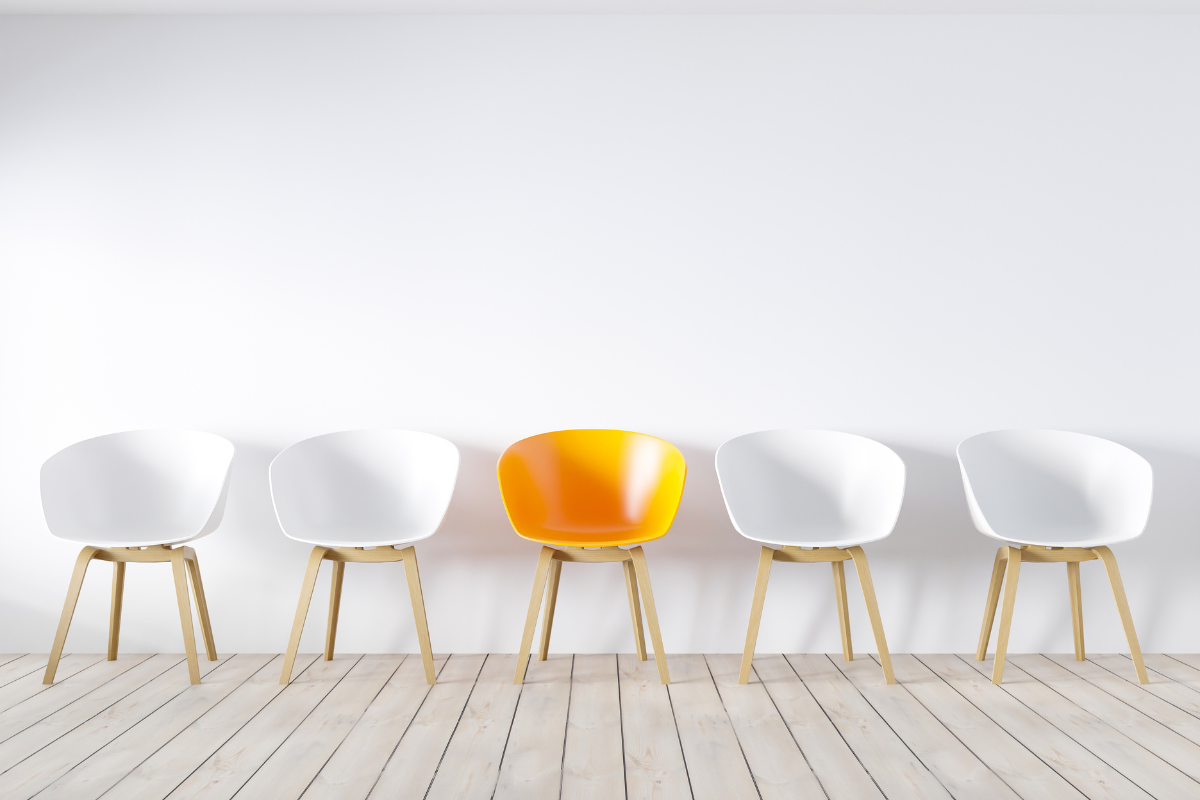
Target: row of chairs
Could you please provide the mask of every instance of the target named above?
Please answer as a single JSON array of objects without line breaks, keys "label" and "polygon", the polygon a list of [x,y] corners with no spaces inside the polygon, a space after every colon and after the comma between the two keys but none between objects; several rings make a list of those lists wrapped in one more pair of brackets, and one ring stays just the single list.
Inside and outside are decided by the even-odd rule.
[{"label": "row of chairs", "polygon": [[[1003,601],[992,683],[1001,682],[1021,563],[1066,563],[1076,658],[1084,659],[1079,563],[1099,559],[1107,571],[1140,683],[1149,682],[1111,545],[1140,536],[1149,515],[1153,473],[1145,459],[1117,443],[1078,433],[1037,430],[987,432],[961,442],[957,452],[970,513],[978,531],[1005,543],[997,552],[976,656],[985,657],[1002,588]],[[193,431],[160,430],[117,433],[80,442],[53,455],[41,468],[41,492],[46,521],[53,536],[85,545],[78,556],[43,682],[52,684],[87,568],[94,559],[113,562],[108,659],[117,657],[125,563],[171,562],[191,682],[201,682],[187,585],[190,578],[207,657],[217,657],[196,553],[185,544],[215,531],[223,516],[234,446],[217,435]],[[537,658],[547,658],[563,562],[623,564],[637,657],[646,661],[643,608],[662,684],[670,683],[643,544],[664,536],[672,526],[683,492],[687,464],[678,449],[662,439],[640,433],[591,429],[550,432],[521,440],[505,450],[496,466],[504,507],[517,535],[542,544],[513,682],[522,683],[538,619],[543,618]],[[298,442],[280,453],[269,466],[270,490],[279,524],[289,538],[312,545],[280,680],[289,683],[319,569],[325,560],[332,563],[324,658],[333,659],[345,563],[403,562],[427,681],[436,681],[414,544],[439,530],[453,494],[459,466],[459,450],[441,437],[402,429],[335,432]],[[905,490],[905,464],[892,449],[864,437],[833,431],[787,430],[752,433],[727,441],[716,453],[716,469],[730,519],[740,535],[762,544],[740,676],[748,681],[772,563],[831,563],[844,659],[853,660],[843,562],[854,561],[886,681],[896,683],[863,545],[885,539],[895,527]]]}]

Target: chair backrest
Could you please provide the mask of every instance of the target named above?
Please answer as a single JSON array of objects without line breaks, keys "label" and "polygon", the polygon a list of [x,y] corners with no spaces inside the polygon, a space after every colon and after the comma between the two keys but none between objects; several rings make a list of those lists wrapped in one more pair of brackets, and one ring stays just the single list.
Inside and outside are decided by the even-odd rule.
[{"label": "chair backrest", "polygon": [[41,466],[40,481],[44,514],[51,533],[58,538],[103,547],[125,547],[182,543],[211,533],[221,522],[229,484],[230,468],[235,449],[231,442],[215,434],[185,430],[145,430],[114,433],[75,443],[52,456]]},{"label": "chair backrest", "polygon": [[860,544],[885,538],[895,526],[904,497],[905,465],[896,453],[879,442],[849,433],[818,430],[775,430],[747,434],[725,442],[716,453],[716,467],[721,488],[732,523],[741,535],[759,542],[800,546],[831,546]]},{"label": "chair backrest", "polygon": [[965,491],[972,518],[980,532],[1005,541],[1039,545],[1091,547],[1134,539],[1144,530],[1151,506],[1153,477],[1150,463],[1133,451],[1109,440],[1078,433],[1048,430],[1004,430],[980,434],[960,442],[957,450]]},{"label": "chair backrest", "polygon": [[431,434],[402,430],[359,430],[325,434],[293,444],[276,456],[269,468],[271,494],[278,520],[287,537],[307,543],[346,547],[380,546],[416,541],[435,534],[446,513],[455,487],[460,460],[458,450],[451,442]]},{"label": "chair backrest", "polygon": [[686,477],[686,463],[679,450],[666,441],[644,434],[615,430],[582,429],[551,432],[524,439],[508,447],[499,460],[497,471],[503,501],[512,525],[520,536],[545,543],[581,546],[607,546],[648,541],[663,536],[669,530],[679,506]]}]

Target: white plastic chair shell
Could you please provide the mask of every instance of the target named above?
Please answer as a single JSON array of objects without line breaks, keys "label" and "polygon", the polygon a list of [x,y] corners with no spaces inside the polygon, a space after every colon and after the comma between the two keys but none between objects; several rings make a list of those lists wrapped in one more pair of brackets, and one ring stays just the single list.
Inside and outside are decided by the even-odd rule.
[{"label": "white plastic chair shell", "polygon": [[359,430],[325,434],[293,444],[278,455],[269,466],[270,489],[277,518],[285,534],[293,540],[326,547],[375,547],[413,543],[433,535],[442,523],[453,493],[460,461],[459,451],[451,442],[431,434],[402,430]]},{"label": "white plastic chair shell", "polygon": [[1092,548],[1132,540],[1144,531],[1151,507],[1153,483],[1152,467],[1142,456],[1115,442],[1086,434],[1051,430],[1003,430],[980,434],[962,441],[956,450],[972,520],[979,531],[1000,541],[1039,546]]},{"label": "white plastic chair shell", "polygon": [[40,482],[44,515],[51,534],[60,539],[101,548],[138,547],[185,543],[215,531],[223,516],[235,446],[227,440],[211,433],[186,430],[143,430],[109,434],[73,444],[50,457],[41,467]]},{"label": "white plastic chair shell", "polygon": [[722,492],[733,526],[746,538],[767,544],[809,547],[848,547],[884,539],[894,529],[904,497],[905,465],[895,452],[876,441],[848,433],[818,430],[775,430],[747,434],[727,441],[716,452],[716,466]]}]

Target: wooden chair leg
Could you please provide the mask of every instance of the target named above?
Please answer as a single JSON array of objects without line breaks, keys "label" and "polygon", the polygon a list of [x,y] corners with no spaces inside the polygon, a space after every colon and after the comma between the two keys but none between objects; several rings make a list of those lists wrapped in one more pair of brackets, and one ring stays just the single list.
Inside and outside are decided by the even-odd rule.
[{"label": "wooden chair leg", "polygon": [[638,589],[635,569],[631,560],[622,562],[632,623],[635,639],[635,647],[638,659],[643,662],[647,659],[640,603],[638,597]]},{"label": "wooden chair leg", "polygon": [[748,684],[763,609],[770,572],[775,551],[770,548],[763,546],[760,550],[760,554],[753,597],[743,655],[739,676],[739,684]]},{"label": "wooden chair leg", "polygon": [[313,548],[309,558],[301,590],[292,630],[281,673],[280,684],[289,684],[292,671],[319,570],[322,561],[328,550],[319,546]]},{"label": "wooden chair leg", "polygon": [[656,662],[661,683],[667,686],[670,682],[665,652],[662,642],[646,560],[641,546],[636,546],[629,551],[631,555],[638,580],[638,584],[656,658]]},{"label": "wooden chair leg", "polygon": [[190,682],[194,685],[201,683],[195,637],[187,583],[187,573],[183,548],[176,548],[171,550],[171,563],[180,617]]},{"label": "wooden chair leg", "polygon": [[99,548],[84,546],[78,555],[69,585],[63,609],[52,647],[43,681],[45,685],[53,684],[56,671],[62,653],[88,565]]},{"label": "wooden chair leg", "polygon": [[117,660],[122,609],[124,579],[126,562],[113,561],[113,575],[110,611],[110,622],[107,660],[112,661]]},{"label": "wooden chair leg", "polygon": [[1003,580],[1006,559],[1007,547],[1000,547],[997,552],[994,562],[993,571],[989,587],[984,616],[976,652],[976,661],[985,660]]},{"label": "wooden chair leg", "polygon": [[562,561],[552,560],[549,569],[542,628],[538,653],[538,661],[547,661],[548,649],[551,635]]},{"label": "wooden chair leg", "polygon": [[432,649],[428,628],[415,548],[410,546],[401,551],[413,611],[416,630],[427,684],[432,685],[436,683],[436,674],[434,669]]},{"label": "wooden chair leg", "polygon": [[532,645],[535,628],[545,592],[549,569],[555,550],[549,547],[543,547],[539,556],[535,573],[535,579],[520,648],[517,655],[517,664],[514,677],[514,684],[519,685],[523,683],[523,678],[526,671],[529,652]]},{"label": "wooden chair leg", "polygon": [[888,649],[867,560],[864,552],[860,546],[854,546],[847,549],[853,559],[875,638],[879,657],[886,684],[896,684]]},{"label": "wooden chair leg", "polygon": [[999,630],[997,636],[997,644],[992,679],[993,684],[998,685],[1002,682],[1002,678],[1012,620],[1021,563],[1021,549],[1013,547],[1005,547],[1007,563],[1003,580],[1004,598]]},{"label": "wooden chair leg", "polygon": [[844,566],[844,561],[831,562],[834,581],[835,593],[844,660],[853,662],[853,649],[848,614],[848,607]]},{"label": "wooden chair leg", "polygon": [[324,654],[324,661],[331,661],[333,657],[336,638],[345,565],[343,561],[334,561],[332,565],[329,606],[328,612],[326,638]]},{"label": "wooden chair leg", "polygon": [[1102,562],[1106,571],[1131,653],[1139,683],[1144,685],[1149,683],[1148,674],[1146,670],[1121,578],[1115,557],[1108,547],[1098,547],[1091,549]]},{"label": "wooden chair leg", "polygon": [[1080,574],[1080,562],[1067,562],[1067,570],[1075,653],[1076,660],[1081,661],[1086,659],[1085,653]]},{"label": "wooden chair leg", "polygon": [[192,586],[192,590],[195,597],[202,635],[208,660],[214,661],[218,658],[212,631],[211,623],[197,558],[194,551],[188,548],[185,560]]}]

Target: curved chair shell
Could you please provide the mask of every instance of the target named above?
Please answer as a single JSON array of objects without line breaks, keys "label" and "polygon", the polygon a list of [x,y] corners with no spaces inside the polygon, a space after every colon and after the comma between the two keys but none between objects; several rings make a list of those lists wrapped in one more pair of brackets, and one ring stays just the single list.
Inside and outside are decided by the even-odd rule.
[{"label": "curved chair shell", "polygon": [[600,547],[639,544],[662,537],[670,529],[681,499],[686,476],[686,462],[678,449],[664,440],[645,434],[614,430],[581,429],[546,433],[523,439],[508,447],[499,459],[497,470],[504,505],[512,526],[521,537],[545,544],[581,547]]},{"label": "curved chair shell", "polygon": [[722,492],[733,526],[746,538],[768,544],[808,547],[846,547],[881,540],[893,531],[905,496],[905,465],[898,455],[883,444],[857,435],[825,430],[774,430],[747,434],[725,442],[716,453],[716,467]]},{"label": "curved chair shell", "polygon": [[416,542],[434,535],[444,518],[455,487],[460,459],[457,447],[445,439],[422,432],[384,429],[335,432],[294,443],[275,457],[269,468],[270,489],[277,518],[285,534],[292,540],[329,547],[376,547]]},{"label": "curved chair shell", "polygon": [[973,522],[981,533],[1002,541],[1041,546],[1091,548],[1135,539],[1144,531],[1151,507],[1153,480],[1151,464],[1135,452],[1110,440],[1079,433],[1050,430],[1003,430],[980,434],[960,442],[957,451],[964,487]]},{"label": "curved chair shell", "polygon": [[188,430],[142,430],[109,434],[73,444],[50,457],[42,466],[40,477],[43,510],[51,534],[60,539],[101,548],[145,547],[162,544],[178,544],[198,539],[216,530],[222,518],[229,486],[230,468],[235,449],[231,442],[215,434]]}]

